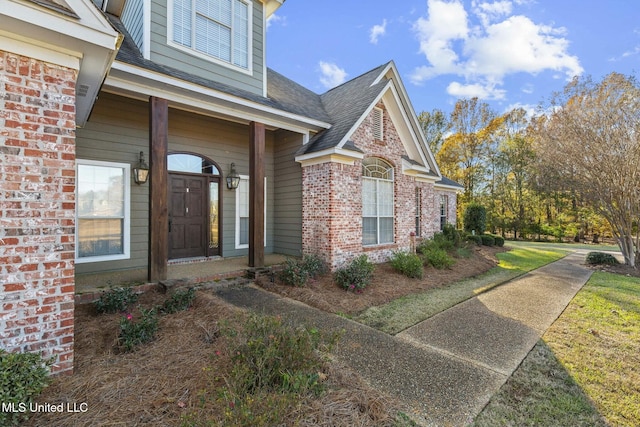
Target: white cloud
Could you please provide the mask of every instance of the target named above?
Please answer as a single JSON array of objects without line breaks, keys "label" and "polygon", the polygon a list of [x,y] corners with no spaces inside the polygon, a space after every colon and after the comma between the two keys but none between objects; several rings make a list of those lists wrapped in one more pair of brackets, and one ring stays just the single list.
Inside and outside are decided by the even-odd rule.
[{"label": "white cloud", "polygon": [[447,86],[447,93],[452,96],[460,98],[471,98],[476,97],[487,100],[503,100],[505,97],[506,91],[502,89],[496,88],[492,83],[483,83],[463,84],[454,81]]},{"label": "white cloud", "polygon": [[334,63],[320,61],[319,64],[321,74],[320,81],[325,87],[329,89],[339,85],[345,82],[348,75],[345,70],[341,68]]},{"label": "white cloud", "polygon": [[420,84],[431,78],[443,75],[454,75],[465,79],[464,83],[454,82],[448,87],[449,93],[470,94],[486,99],[503,99],[506,93],[500,88],[506,76],[522,72],[534,74],[550,70],[569,79],[584,72],[578,58],[569,53],[569,41],[565,38],[567,31],[563,28],[537,24],[524,15],[512,15],[513,2],[506,0],[491,2],[472,0],[469,14],[460,0],[428,0],[428,15],[416,21],[413,28],[419,40],[421,53],[425,55],[428,64],[416,68],[410,77],[411,83]]},{"label": "white cloud", "polygon": [[383,21],[381,25],[375,24],[370,30],[370,35],[369,39],[372,44],[377,44],[379,37],[384,36],[386,33],[387,20],[383,18]]},{"label": "white cloud", "polygon": [[516,109],[523,109],[526,113],[527,118],[535,117],[540,115],[539,106],[534,105],[530,104],[515,103],[509,105],[505,108],[503,112],[506,113]]},{"label": "white cloud", "polygon": [[267,19],[267,29],[269,29],[272,24],[274,24],[278,23],[283,26],[286,26],[287,20],[286,21],[286,16],[282,16],[275,13],[274,13],[268,18]]}]

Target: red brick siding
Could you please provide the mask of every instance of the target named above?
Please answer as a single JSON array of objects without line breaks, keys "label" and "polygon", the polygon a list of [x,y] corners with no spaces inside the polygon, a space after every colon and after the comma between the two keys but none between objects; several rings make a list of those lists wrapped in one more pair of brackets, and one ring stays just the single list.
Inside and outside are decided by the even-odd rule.
[{"label": "red brick siding", "polygon": [[0,51],[0,347],[10,351],[39,352],[45,357],[56,356],[51,372],[55,373],[71,370],[73,366],[74,305],[75,185],[75,93],[76,71],[30,58]]},{"label": "red brick siding", "polygon": [[[365,152],[365,157],[380,157],[394,166],[394,243],[384,245],[362,246],[362,164],[357,160],[353,166],[328,162],[303,167],[303,253],[314,253],[324,256],[334,270],[362,253],[366,253],[370,259],[376,262],[385,262],[394,250],[408,250],[411,246],[411,233],[415,231],[416,204],[415,199],[416,188],[420,188],[422,196],[421,233],[423,237],[429,237],[439,230],[440,212],[440,200],[432,183],[416,181],[414,177],[402,173],[402,156],[406,154],[403,145],[382,101],[376,106],[383,109],[384,140],[375,140],[373,136],[372,115],[367,116],[350,138],[357,147]],[[454,204],[453,217],[455,220],[455,198],[449,197]]]}]

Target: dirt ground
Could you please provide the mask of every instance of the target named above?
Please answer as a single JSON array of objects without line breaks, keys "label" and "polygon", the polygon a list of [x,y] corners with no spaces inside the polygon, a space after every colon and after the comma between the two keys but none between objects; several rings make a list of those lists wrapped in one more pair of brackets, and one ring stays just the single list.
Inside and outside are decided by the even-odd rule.
[{"label": "dirt ground", "polygon": [[302,302],[328,312],[343,314],[355,314],[373,306],[378,306],[405,295],[416,293],[480,274],[497,265],[496,253],[505,251],[504,248],[482,246],[473,248],[472,256],[468,258],[459,258],[451,269],[438,270],[430,266],[426,267],[423,279],[412,279],[395,272],[389,264],[380,264],[376,266],[372,283],[360,294],[345,291],[334,283],[330,274],[324,275],[317,280],[313,280],[305,287],[292,287],[284,284],[276,277],[274,281],[262,279],[257,283],[267,290]]},{"label": "dirt ground", "polygon": [[[99,425],[122,426],[177,426],[186,415],[203,413],[212,420],[219,420],[223,411],[216,409],[215,391],[224,384],[225,374],[231,367],[229,346],[220,332],[221,328],[240,328],[246,315],[238,309],[223,302],[209,292],[199,291],[192,309],[161,317],[157,339],[132,353],[119,353],[116,348],[120,314],[97,314],[92,305],[77,305],[75,316],[75,374],[60,376],[36,399],[36,403],[61,404],[86,410],[71,413],[45,412],[34,414],[23,426],[92,426]],[[261,283],[266,288],[330,312],[353,314],[372,306],[382,304],[403,295],[414,293],[482,273],[497,264],[495,253],[503,249],[482,247],[475,248],[471,257],[459,259],[451,270],[426,269],[424,280],[410,279],[396,273],[387,265],[377,265],[373,283],[361,294],[350,293],[333,284],[330,274],[304,288],[294,288],[275,283]],[[320,398],[307,403],[300,408],[310,423],[297,425],[346,426],[378,426],[391,425],[398,408],[393,400],[370,388],[352,371],[332,360],[325,372],[329,379],[329,391]],[[148,308],[162,303],[167,296],[154,291],[142,295],[138,305]],[[203,403],[203,392],[208,389],[210,403]],[[140,313],[135,309],[132,313],[134,318]]]}]

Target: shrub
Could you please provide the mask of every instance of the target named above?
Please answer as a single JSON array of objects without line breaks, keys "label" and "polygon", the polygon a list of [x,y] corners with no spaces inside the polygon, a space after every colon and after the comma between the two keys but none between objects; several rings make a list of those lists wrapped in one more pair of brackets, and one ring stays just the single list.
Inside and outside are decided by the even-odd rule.
[{"label": "shrub", "polygon": [[494,246],[495,244],[495,240],[493,236],[484,234],[480,236],[482,245],[487,246]]},{"label": "shrub", "polygon": [[467,247],[460,247],[456,249],[456,251],[455,256],[459,258],[470,258],[472,254],[471,250]]},{"label": "shrub", "polygon": [[428,249],[424,254],[426,261],[435,268],[440,269],[450,268],[455,264],[455,260],[451,257],[448,254],[445,250],[441,249]]},{"label": "shrub", "polygon": [[465,210],[464,215],[464,230],[470,234],[474,230],[476,234],[481,235],[485,232],[486,228],[486,208],[483,206],[475,203],[471,203]]},{"label": "shrub", "polygon": [[479,246],[483,243],[482,242],[481,236],[477,235],[471,235],[473,234],[466,236],[466,240],[469,242],[472,242]]},{"label": "shrub", "polygon": [[310,278],[316,278],[322,274],[326,273],[328,269],[325,261],[317,255],[307,254],[300,259],[287,258],[283,268],[279,276],[282,281],[287,285],[300,287],[305,286]]},{"label": "shrub", "polygon": [[495,245],[499,247],[503,247],[505,243],[505,239],[501,236],[495,235],[493,236],[495,240]]},{"label": "shrub", "polygon": [[334,275],[334,279],[337,284],[347,290],[356,292],[360,292],[369,285],[375,267],[374,264],[369,261],[367,255],[363,254],[351,261],[347,266],[337,270]]},{"label": "shrub", "polygon": [[140,320],[135,322],[132,315],[128,313],[120,318],[120,331],[118,339],[118,344],[121,349],[126,352],[133,351],[137,346],[154,340],[158,327],[159,322],[156,309],[154,308],[147,310],[141,310]]},{"label": "shrub", "polygon": [[461,236],[460,232],[454,226],[450,224],[445,224],[442,231],[443,236],[449,241],[453,243],[454,247],[460,247],[461,243]]},{"label": "shrub", "polygon": [[160,310],[162,313],[169,314],[178,312],[186,310],[191,307],[192,303],[195,298],[195,288],[190,288],[186,290],[178,290],[172,294],[169,299],[165,300]]},{"label": "shrub", "polygon": [[419,256],[415,254],[402,251],[394,252],[390,260],[390,264],[395,270],[404,275],[411,278],[417,278],[421,279],[423,276],[423,263]]},{"label": "shrub", "polygon": [[3,405],[8,404],[13,406],[14,410],[19,412],[0,411],[0,425],[16,425],[21,421],[27,418],[27,412],[32,401],[49,383],[48,368],[54,359],[44,361],[38,353],[9,353],[0,348],[0,401]]},{"label": "shrub", "polygon": [[127,288],[119,287],[117,288],[113,288],[108,291],[103,292],[98,300],[94,302],[94,306],[99,313],[111,313],[124,312],[133,304],[138,301],[138,295],[134,293],[133,289],[128,287]]},{"label": "shrub", "polygon": [[589,252],[586,257],[586,263],[592,265],[615,265],[619,263],[616,258],[612,255],[607,253],[597,252]]}]

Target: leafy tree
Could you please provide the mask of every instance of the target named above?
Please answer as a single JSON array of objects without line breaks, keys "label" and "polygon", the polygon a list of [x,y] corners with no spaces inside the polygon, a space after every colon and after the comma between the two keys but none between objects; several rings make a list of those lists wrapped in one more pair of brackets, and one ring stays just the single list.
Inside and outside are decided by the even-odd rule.
[{"label": "leafy tree", "polygon": [[466,207],[464,214],[464,230],[470,233],[474,232],[479,235],[483,234],[486,229],[486,208],[480,204],[472,203]]},{"label": "leafy tree", "polygon": [[461,199],[463,205],[472,201],[478,194],[480,184],[484,179],[486,168],[487,149],[501,121],[489,107],[487,103],[482,102],[475,98],[458,100],[450,116],[450,125],[453,133],[446,138],[437,156],[440,168],[445,175],[461,183],[464,187],[464,193]]},{"label": "leafy tree", "polygon": [[421,112],[418,117],[418,119],[427,142],[432,153],[436,155],[444,142],[444,136],[448,129],[449,125],[447,118],[444,112],[438,109],[435,109],[431,112]]},{"label": "leafy tree", "polygon": [[640,220],[640,140],[640,88],[635,78],[612,72],[600,82],[595,82],[590,78],[576,78],[566,86],[563,92],[555,95],[552,99],[548,114],[537,119],[535,131],[536,151],[548,169],[561,178],[562,184],[573,189],[596,209],[609,223],[627,264],[636,267],[640,262],[640,235],[638,224]]}]

